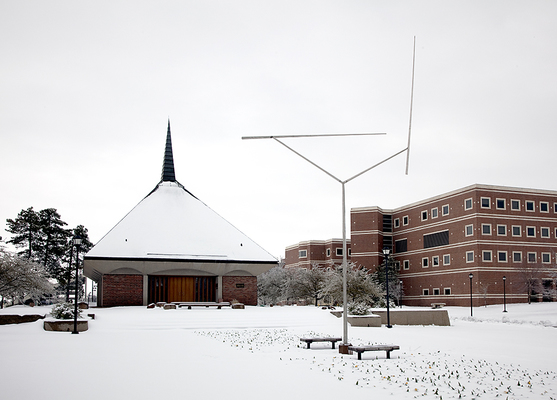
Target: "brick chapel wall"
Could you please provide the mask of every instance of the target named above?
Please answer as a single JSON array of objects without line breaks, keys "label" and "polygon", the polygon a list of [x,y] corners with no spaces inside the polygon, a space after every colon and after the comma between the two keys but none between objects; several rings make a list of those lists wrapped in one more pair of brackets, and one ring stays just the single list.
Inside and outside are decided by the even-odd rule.
[{"label": "brick chapel wall", "polygon": [[257,276],[223,276],[222,281],[223,288],[222,289],[223,301],[229,301],[236,300],[246,305],[257,305]]},{"label": "brick chapel wall", "polygon": [[101,306],[105,307],[120,306],[139,306],[143,305],[143,275],[137,275],[104,274],[102,282],[102,302]]}]

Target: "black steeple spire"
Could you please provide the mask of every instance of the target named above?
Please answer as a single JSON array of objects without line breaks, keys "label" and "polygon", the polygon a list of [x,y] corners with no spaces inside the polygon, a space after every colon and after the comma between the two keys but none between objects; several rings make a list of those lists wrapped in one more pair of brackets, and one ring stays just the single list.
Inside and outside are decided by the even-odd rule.
[{"label": "black steeple spire", "polygon": [[170,122],[168,119],[168,124],[166,142],[165,152],[163,166],[162,170],[161,181],[169,181],[174,182],[176,181],[175,174],[173,158],[172,146],[171,137]]}]

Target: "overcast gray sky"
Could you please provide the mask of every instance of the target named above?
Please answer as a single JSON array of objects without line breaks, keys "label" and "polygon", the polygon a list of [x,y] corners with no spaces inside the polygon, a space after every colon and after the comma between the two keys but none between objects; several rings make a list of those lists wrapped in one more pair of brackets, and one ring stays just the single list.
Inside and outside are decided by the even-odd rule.
[{"label": "overcast gray sky", "polygon": [[274,255],[281,256],[285,247],[303,240],[341,237],[341,185],[273,141],[242,141],[241,136],[349,132],[387,132],[386,137],[302,139],[286,141],[343,180],[406,147],[410,101],[413,37],[417,36],[413,126],[409,176],[404,176],[404,154],[347,184],[347,208],[377,205],[390,209],[475,183],[557,190],[553,170],[557,145],[557,1],[284,1],[20,1],[0,0],[0,236],[10,237],[4,230],[6,218],[14,218],[21,209],[55,207],[69,225],[85,224],[95,243],[159,183],[167,121],[170,117],[177,179],[192,193]]}]

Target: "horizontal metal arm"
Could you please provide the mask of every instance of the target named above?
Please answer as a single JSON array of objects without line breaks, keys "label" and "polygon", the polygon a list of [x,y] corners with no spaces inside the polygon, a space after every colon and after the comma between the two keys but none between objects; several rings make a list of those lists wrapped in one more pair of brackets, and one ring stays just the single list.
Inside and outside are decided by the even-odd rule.
[{"label": "horizontal metal arm", "polygon": [[292,135],[284,135],[262,136],[246,136],[242,137],[242,140],[261,139],[289,138],[293,138],[316,137],[327,137],[350,136],[363,136],[382,135],[386,135],[386,133],[356,133],[342,134],[314,134]]}]

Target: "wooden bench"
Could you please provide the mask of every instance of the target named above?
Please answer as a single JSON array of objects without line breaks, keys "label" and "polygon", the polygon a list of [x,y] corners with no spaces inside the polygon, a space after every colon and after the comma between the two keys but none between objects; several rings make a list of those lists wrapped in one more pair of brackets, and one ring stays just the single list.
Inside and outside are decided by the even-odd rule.
[{"label": "wooden bench", "polygon": [[311,349],[310,348],[311,343],[316,342],[330,342],[332,345],[332,349],[335,349],[335,343],[341,341],[342,339],[343,338],[333,337],[323,337],[319,338],[300,338],[300,341],[305,342],[306,342],[307,345],[307,349]]},{"label": "wooden bench", "polygon": [[220,309],[225,306],[230,306],[230,302],[174,302],[171,304],[175,304],[178,308],[187,307],[188,309],[192,309],[192,307],[204,307],[208,308],[211,307],[215,307],[218,309]]},{"label": "wooden bench", "polygon": [[434,309],[442,308],[447,304],[443,303],[431,303],[431,307]]},{"label": "wooden bench", "polygon": [[371,345],[369,346],[349,346],[348,349],[350,351],[354,351],[358,353],[358,360],[361,360],[361,356],[363,352],[370,351],[386,351],[386,358],[390,360],[390,352],[394,350],[398,350],[400,347],[397,345]]}]

